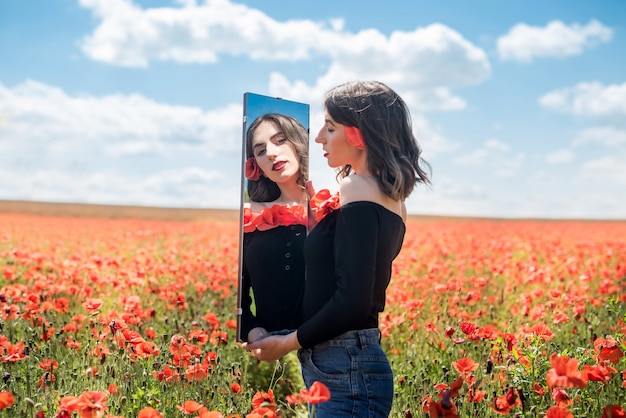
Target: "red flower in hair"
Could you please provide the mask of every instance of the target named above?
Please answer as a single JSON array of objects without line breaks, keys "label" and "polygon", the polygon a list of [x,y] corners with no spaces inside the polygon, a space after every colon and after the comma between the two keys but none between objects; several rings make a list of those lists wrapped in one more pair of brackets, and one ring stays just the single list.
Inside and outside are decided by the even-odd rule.
[{"label": "red flower in hair", "polygon": [[350,126],[344,126],[344,134],[348,143],[353,146],[360,149],[365,149],[365,142],[361,132],[359,128]]},{"label": "red flower in hair", "polygon": [[251,157],[246,160],[245,169],[245,175],[248,180],[258,181],[263,174],[256,162],[254,157]]}]

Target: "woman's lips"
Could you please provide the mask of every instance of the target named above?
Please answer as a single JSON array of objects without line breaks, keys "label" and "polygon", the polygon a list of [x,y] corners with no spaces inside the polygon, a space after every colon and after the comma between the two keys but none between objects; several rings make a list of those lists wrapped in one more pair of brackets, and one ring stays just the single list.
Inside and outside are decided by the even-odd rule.
[{"label": "woman's lips", "polygon": [[272,169],[274,171],[279,171],[283,169],[285,167],[286,163],[285,161],[281,161],[273,164]]}]

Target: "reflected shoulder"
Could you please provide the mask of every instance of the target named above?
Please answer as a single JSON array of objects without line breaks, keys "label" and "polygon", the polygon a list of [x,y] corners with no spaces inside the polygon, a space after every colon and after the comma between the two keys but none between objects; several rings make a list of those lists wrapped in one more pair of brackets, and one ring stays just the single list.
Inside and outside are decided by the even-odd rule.
[{"label": "reflected shoulder", "polygon": [[253,213],[259,213],[263,211],[267,206],[264,202],[260,202],[250,201],[252,202],[248,202],[244,203],[244,207],[248,206]]}]

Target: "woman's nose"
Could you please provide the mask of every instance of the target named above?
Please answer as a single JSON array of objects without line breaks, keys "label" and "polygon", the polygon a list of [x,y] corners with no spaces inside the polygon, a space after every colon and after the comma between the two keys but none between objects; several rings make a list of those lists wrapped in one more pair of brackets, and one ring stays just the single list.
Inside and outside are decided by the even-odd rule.
[{"label": "woman's nose", "polygon": [[275,157],[277,154],[277,148],[274,144],[270,142],[266,147],[266,153],[268,157]]},{"label": "woman's nose", "polygon": [[323,126],[318,133],[315,139],[315,142],[318,143],[322,143],[325,139],[325,130]]}]

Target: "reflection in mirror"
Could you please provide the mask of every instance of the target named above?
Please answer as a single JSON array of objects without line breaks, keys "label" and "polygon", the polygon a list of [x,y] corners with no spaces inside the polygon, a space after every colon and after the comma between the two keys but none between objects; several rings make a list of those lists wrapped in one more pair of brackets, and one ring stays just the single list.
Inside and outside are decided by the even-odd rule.
[{"label": "reflection in mirror", "polygon": [[303,250],[307,221],[307,197],[304,185],[308,178],[308,143],[309,105],[253,94],[247,92],[244,96],[244,119],[242,153],[241,209],[237,337],[238,341],[254,341],[273,333],[280,333],[294,330],[300,324],[302,298],[304,287],[304,261]]}]

